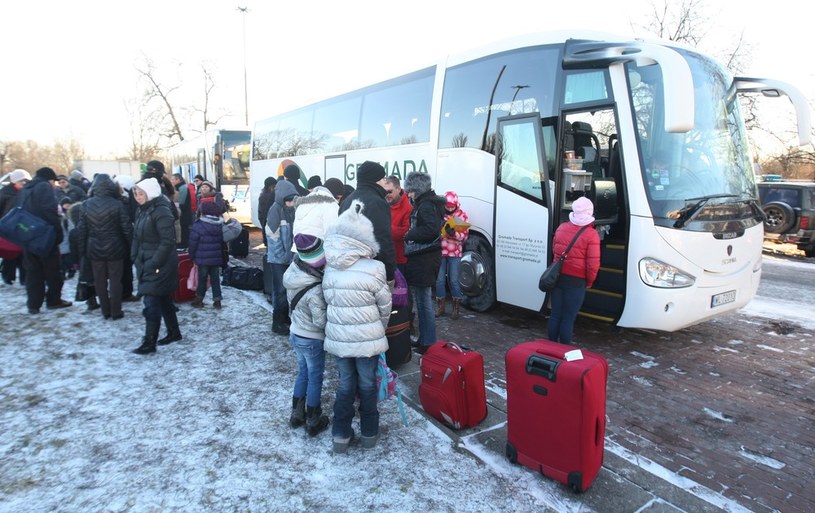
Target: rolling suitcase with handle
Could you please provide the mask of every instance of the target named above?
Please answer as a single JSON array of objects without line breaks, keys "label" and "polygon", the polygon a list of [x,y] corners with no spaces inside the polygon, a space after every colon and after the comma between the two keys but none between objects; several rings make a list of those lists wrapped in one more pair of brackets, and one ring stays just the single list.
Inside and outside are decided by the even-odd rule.
[{"label": "rolling suitcase with handle", "polygon": [[173,300],[176,302],[184,302],[193,300],[196,295],[196,290],[190,290],[187,285],[188,278],[193,267],[193,262],[188,252],[178,252],[178,285],[173,295]]},{"label": "rolling suitcase with handle", "polygon": [[454,429],[461,429],[477,425],[486,417],[487,413],[483,357],[478,351],[471,350],[451,342],[440,341],[427,349],[420,362],[421,382],[419,388],[420,403],[427,413]]},{"label": "rolling suitcase with handle", "polygon": [[521,464],[570,486],[574,491],[581,492],[589,487],[599,472],[603,462],[608,361],[600,355],[571,346],[543,340],[520,343],[506,352],[507,434],[506,456],[513,462]]},{"label": "rolling suitcase with handle", "polygon": [[412,356],[412,350],[410,336],[410,322],[408,308],[394,306],[386,331],[386,335],[388,342],[388,349],[385,354],[388,367],[395,369],[410,361]]}]

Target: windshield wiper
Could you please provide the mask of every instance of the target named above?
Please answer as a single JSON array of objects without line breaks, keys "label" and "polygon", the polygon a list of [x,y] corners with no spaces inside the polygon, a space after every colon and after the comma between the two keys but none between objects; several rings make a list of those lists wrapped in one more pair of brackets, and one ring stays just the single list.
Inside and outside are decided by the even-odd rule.
[{"label": "windshield wiper", "polygon": [[716,194],[695,198],[689,198],[685,200],[686,202],[693,201],[697,201],[693,205],[684,208],[679,211],[679,217],[674,224],[674,228],[681,228],[695,217],[708,201],[712,199],[731,198],[737,198],[740,196],[733,194]]}]

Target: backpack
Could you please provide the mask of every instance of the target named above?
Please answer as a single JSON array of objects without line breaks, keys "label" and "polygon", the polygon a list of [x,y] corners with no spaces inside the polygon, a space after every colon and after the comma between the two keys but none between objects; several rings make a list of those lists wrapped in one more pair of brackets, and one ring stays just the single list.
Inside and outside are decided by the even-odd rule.
[{"label": "backpack", "polygon": [[388,367],[384,353],[380,353],[378,360],[376,374],[378,393],[378,403],[390,398],[395,395],[397,399],[397,403],[404,426],[407,427],[408,423],[398,384],[398,374]]}]

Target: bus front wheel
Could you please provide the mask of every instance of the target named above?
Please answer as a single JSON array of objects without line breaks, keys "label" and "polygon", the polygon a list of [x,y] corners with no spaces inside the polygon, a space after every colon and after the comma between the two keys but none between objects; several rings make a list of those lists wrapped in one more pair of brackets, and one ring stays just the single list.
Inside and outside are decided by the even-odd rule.
[{"label": "bus front wheel", "polygon": [[464,306],[477,312],[486,312],[494,306],[496,301],[496,292],[493,255],[488,243],[482,237],[471,235],[464,245],[460,268],[460,283],[463,293],[467,296],[464,301]]}]

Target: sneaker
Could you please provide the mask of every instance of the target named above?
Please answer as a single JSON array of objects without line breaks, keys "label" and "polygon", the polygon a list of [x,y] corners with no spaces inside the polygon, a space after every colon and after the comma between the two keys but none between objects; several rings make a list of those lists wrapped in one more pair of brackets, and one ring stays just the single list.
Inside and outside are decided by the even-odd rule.
[{"label": "sneaker", "polygon": [[49,309],[57,309],[64,308],[72,306],[72,302],[63,300],[60,300],[60,302],[52,305],[47,305],[48,310]]},{"label": "sneaker", "polygon": [[336,454],[345,454],[354,438],[353,432],[350,438],[342,438],[334,437],[333,440],[332,451]]},{"label": "sneaker", "polygon": [[375,447],[377,443],[379,438],[379,434],[372,436],[361,436],[361,445],[363,449],[371,449]]},{"label": "sneaker", "polygon": [[413,348],[414,352],[418,353],[416,354],[424,355],[429,348],[431,346],[423,345],[414,345]]}]

